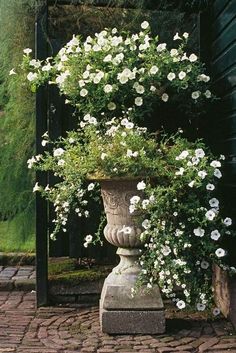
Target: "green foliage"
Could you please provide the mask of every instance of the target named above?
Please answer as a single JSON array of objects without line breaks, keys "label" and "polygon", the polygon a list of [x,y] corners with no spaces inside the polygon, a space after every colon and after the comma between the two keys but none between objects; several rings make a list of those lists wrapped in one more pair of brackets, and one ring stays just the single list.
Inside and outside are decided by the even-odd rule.
[{"label": "green foliage", "polygon": [[18,249],[20,238],[20,232],[22,243],[28,236],[32,238],[34,222],[34,199],[31,194],[33,174],[26,169],[26,160],[33,154],[34,148],[34,123],[35,119],[34,108],[34,99],[30,93],[27,93],[20,80],[9,76],[9,71],[18,64],[23,48],[27,46],[33,46],[34,34],[34,0],[0,0],[0,109],[2,112],[0,120],[0,146],[1,150],[0,159],[0,218],[9,220],[15,217],[18,225],[15,230],[15,239],[18,238],[17,245],[13,248]]}]

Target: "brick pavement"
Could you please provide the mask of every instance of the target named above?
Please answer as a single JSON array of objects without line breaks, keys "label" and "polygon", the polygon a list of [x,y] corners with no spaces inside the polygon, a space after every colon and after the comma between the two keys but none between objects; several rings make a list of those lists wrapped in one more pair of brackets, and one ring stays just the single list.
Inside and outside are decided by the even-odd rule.
[{"label": "brick pavement", "polygon": [[35,277],[36,275],[34,266],[0,266],[0,290],[10,290],[14,289],[21,290],[30,290],[34,289],[35,285]]},{"label": "brick pavement", "polygon": [[229,352],[236,353],[236,336],[230,323],[222,318],[210,321],[199,314],[189,316],[167,311],[167,331],[165,335],[157,336],[146,335],[110,336],[101,332],[99,326],[98,307],[84,308],[56,307],[46,307],[35,310],[35,293],[30,292],[12,291],[4,292],[3,290],[0,294],[0,353],[71,353],[75,352],[86,353],[164,353],[171,352],[175,353],[200,352],[218,353]]}]

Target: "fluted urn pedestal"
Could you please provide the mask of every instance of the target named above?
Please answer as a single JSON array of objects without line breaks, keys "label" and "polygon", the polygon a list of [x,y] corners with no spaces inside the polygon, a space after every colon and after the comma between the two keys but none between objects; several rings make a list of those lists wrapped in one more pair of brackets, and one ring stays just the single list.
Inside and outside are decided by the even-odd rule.
[{"label": "fluted urn pedestal", "polygon": [[132,288],[134,288],[141,269],[138,263],[139,257],[142,251],[142,245],[139,236],[142,231],[141,227],[136,222],[135,217],[129,213],[130,198],[141,193],[137,191],[137,181],[133,180],[105,180],[100,182],[101,186],[103,202],[107,219],[107,224],[104,230],[105,238],[112,244],[118,247],[117,253],[120,257],[120,263],[112,271],[105,280],[101,296],[100,305],[100,322],[102,331],[109,334],[159,334],[165,332],[165,318],[163,304],[159,288],[156,284],[152,289],[147,290],[146,286],[138,290],[137,294],[132,295]]}]

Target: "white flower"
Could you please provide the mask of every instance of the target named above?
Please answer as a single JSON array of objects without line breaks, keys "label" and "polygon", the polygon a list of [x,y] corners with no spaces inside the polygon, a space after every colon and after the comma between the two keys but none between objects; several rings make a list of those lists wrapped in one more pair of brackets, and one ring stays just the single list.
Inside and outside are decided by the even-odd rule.
[{"label": "white flower", "polygon": [[154,75],[159,71],[158,67],[154,65],[155,66],[152,66],[149,72],[150,72],[150,74]]},{"label": "white flower", "polygon": [[209,203],[212,208],[218,208],[219,206],[219,200],[215,198],[213,198],[209,200]]},{"label": "white flower", "polygon": [[197,303],[197,305],[196,306],[198,311],[204,311],[206,307],[206,305],[202,303]]},{"label": "white flower", "polygon": [[136,97],[135,100],[135,105],[140,106],[142,106],[143,102],[143,101],[142,97]]},{"label": "white flower", "polygon": [[125,124],[126,129],[133,129],[134,125],[135,124],[131,122],[127,122],[126,126]]},{"label": "white flower", "polygon": [[27,76],[27,79],[31,82],[37,79],[38,75],[37,73],[29,72]]},{"label": "white flower", "polygon": [[112,102],[109,102],[107,106],[108,110],[112,110],[111,111],[116,109],[116,104]]},{"label": "white flower", "polygon": [[65,160],[61,159],[59,159],[57,164],[59,165],[57,166],[63,166],[65,164]]},{"label": "white flower", "polygon": [[201,179],[204,179],[206,177],[207,173],[207,172],[203,170],[204,171],[200,171],[199,170],[198,175]]},{"label": "white flower", "polygon": [[211,233],[211,239],[217,241],[220,237],[221,235],[218,230],[213,230]]},{"label": "white flower", "polygon": [[150,200],[148,199],[144,199],[142,202],[142,208],[145,209],[146,209],[149,204],[150,204]]},{"label": "white flower", "polygon": [[158,51],[156,52],[161,52],[165,50],[166,48],[167,43],[166,45],[166,43],[162,43],[158,45],[156,49]]},{"label": "white flower", "polygon": [[130,199],[130,203],[134,205],[135,205],[141,200],[140,197],[135,195],[136,196],[134,196]]},{"label": "white flower", "polygon": [[144,190],[146,187],[146,185],[144,181],[142,181],[138,183],[137,186],[137,190]]},{"label": "white flower", "polygon": [[194,186],[195,182],[194,180],[192,181],[187,185],[192,188]]},{"label": "white flower", "polygon": [[177,300],[176,306],[180,309],[184,309],[186,306],[185,302],[183,300],[179,300],[178,302]]},{"label": "white flower", "polygon": [[209,267],[209,263],[207,261],[203,260],[201,263],[201,268],[206,269]]},{"label": "white flower", "polygon": [[143,86],[141,85],[139,85],[135,88],[137,93],[139,94],[143,94],[145,90]]},{"label": "white flower", "polygon": [[162,101],[167,102],[169,98],[169,97],[167,93],[163,93],[161,97]]},{"label": "white flower", "polygon": [[200,148],[195,150],[195,154],[197,158],[203,158],[205,155],[205,153],[203,149]]},{"label": "white flower", "polygon": [[223,222],[225,222],[223,223],[227,226],[231,226],[232,224],[232,219],[230,217],[226,217]]},{"label": "white flower", "polygon": [[86,242],[82,245],[86,248],[88,247],[88,243]]},{"label": "white flower", "polygon": [[38,183],[39,182],[36,182],[34,187],[33,188],[33,192],[39,191],[41,188]]},{"label": "white flower", "polygon": [[41,144],[44,148],[48,143],[48,141],[46,140],[42,140]]},{"label": "white flower", "polygon": [[171,252],[171,248],[169,246],[165,245],[164,247],[163,245],[161,251],[164,256],[168,256]]},{"label": "white flower", "polygon": [[191,62],[195,62],[197,60],[197,56],[195,54],[191,54],[189,57],[189,61]]},{"label": "white flower", "polygon": [[225,156],[222,154],[221,153],[220,158],[221,160],[225,160]]},{"label": "white flower", "polygon": [[167,76],[167,79],[170,81],[174,80],[176,76],[175,73],[170,72]]},{"label": "white flower", "polygon": [[146,21],[145,21],[141,23],[141,28],[145,30],[146,29],[149,27],[149,23]]},{"label": "white flower", "polygon": [[108,84],[104,86],[104,91],[105,93],[109,93],[112,92],[113,87],[111,86],[113,85]]},{"label": "white flower", "polygon": [[24,49],[23,52],[27,55],[29,55],[32,51],[32,49],[28,48]]},{"label": "white flower", "polygon": [[113,59],[112,58],[111,54],[109,54],[102,60],[105,62],[109,62]]},{"label": "white flower", "polygon": [[183,151],[182,151],[178,157],[176,157],[177,160],[181,159],[181,160],[186,158],[189,154],[190,153],[186,150],[185,150]]},{"label": "white flower", "polygon": [[102,153],[101,155],[101,159],[104,160],[107,156],[107,154],[106,153]]},{"label": "white flower", "polygon": [[93,190],[95,186],[95,184],[94,183],[90,183],[87,188],[89,192],[90,191]]},{"label": "white flower", "polygon": [[11,69],[9,73],[9,75],[16,75],[15,69]]},{"label": "white flower", "polygon": [[185,32],[184,31],[183,36],[185,39],[188,39],[189,35],[189,33]]},{"label": "white flower", "polygon": [[205,232],[205,230],[200,227],[197,228],[192,231],[194,232],[195,236],[202,237],[204,236]]},{"label": "white flower", "polygon": [[218,258],[223,257],[226,255],[226,251],[224,249],[220,248],[218,248],[215,252],[215,253]]},{"label": "white flower", "polygon": [[64,149],[60,148],[56,149],[55,149],[53,153],[54,158],[55,157],[58,157],[62,155],[65,151]]},{"label": "white flower", "polygon": [[86,243],[92,243],[90,242],[94,239],[93,238],[91,234],[87,234],[89,235],[86,235],[85,239]]},{"label": "white flower", "polygon": [[155,86],[151,86],[150,89],[151,92],[156,92],[156,90],[157,90]]},{"label": "white flower", "polygon": [[170,52],[171,57],[173,57],[177,55],[178,55],[178,50],[176,49],[171,49]]},{"label": "white flower", "polygon": [[134,212],[136,209],[135,205],[131,205],[130,204],[129,209],[130,214],[134,213]]},{"label": "white flower", "polygon": [[212,210],[208,210],[205,214],[206,218],[211,221],[215,218],[216,215],[214,211]]},{"label": "white flower", "polygon": [[199,98],[200,96],[200,91],[196,91],[192,92],[192,96],[191,94],[192,99],[194,99],[194,100]]},{"label": "white flower", "polygon": [[46,72],[50,71],[52,67],[50,63],[47,63],[49,64],[45,65],[42,67],[42,71],[45,71]]},{"label": "white flower", "polygon": [[82,90],[80,92],[80,96],[84,97],[87,96],[88,92],[88,90],[84,88],[82,88]]},{"label": "white flower", "polygon": [[178,31],[173,38],[174,42],[176,40],[180,40],[183,39],[179,36]]},{"label": "white flower", "polygon": [[27,160],[28,167],[30,170],[35,162],[36,164],[36,160],[34,156],[33,157]]},{"label": "white flower", "polygon": [[185,170],[182,166],[176,173],[175,171],[175,175],[183,175],[183,174]]},{"label": "white flower", "polygon": [[181,236],[184,232],[182,230],[178,229],[176,229],[175,232],[175,236],[177,237]]},{"label": "white flower", "polygon": [[215,316],[219,315],[221,311],[220,310],[219,308],[214,308],[212,312],[213,315]]},{"label": "white flower", "polygon": [[147,219],[146,219],[142,222],[142,226],[145,230],[146,229],[150,228],[151,225],[149,220]]},{"label": "white flower", "polygon": [[212,95],[210,90],[206,90],[206,92],[204,94],[207,99],[211,98],[211,94]]},{"label": "white flower", "polygon": [[214,176],[220,179],[222,176],[222,174],[220,170],[219,169],[215,169],[214,172]]},{"label": "white flower", "polygon": [[215,168],[220,168],[221,166],[221,162],[216,160],[215,160],[211,162],[210,165],[211,166]]},{"label": "white flower", "polygon": [[179,79],[182,80],[186,77],[186,73],[183,71],[181,71],[178,75]]},{"label": "white flower", "polygon": [[209,183],[206,185],[206,189],[210,191],[212,191],[216,188],[215,187],[213,184]]}]

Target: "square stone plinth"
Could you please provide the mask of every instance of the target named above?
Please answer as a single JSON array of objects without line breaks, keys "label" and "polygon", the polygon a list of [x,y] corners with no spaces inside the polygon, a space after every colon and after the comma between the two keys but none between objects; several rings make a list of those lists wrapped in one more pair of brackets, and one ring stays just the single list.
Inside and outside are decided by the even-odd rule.
[{"label": "square stone plinth", "polygon": [[123,310],[119,311],[119,310],[114,311],[100,310],[100,321],[102,332],[110,334],[161,334],[165,332],[165,317],[164,310],[156,311],[147,311],[141,310],[133,311]]}]

